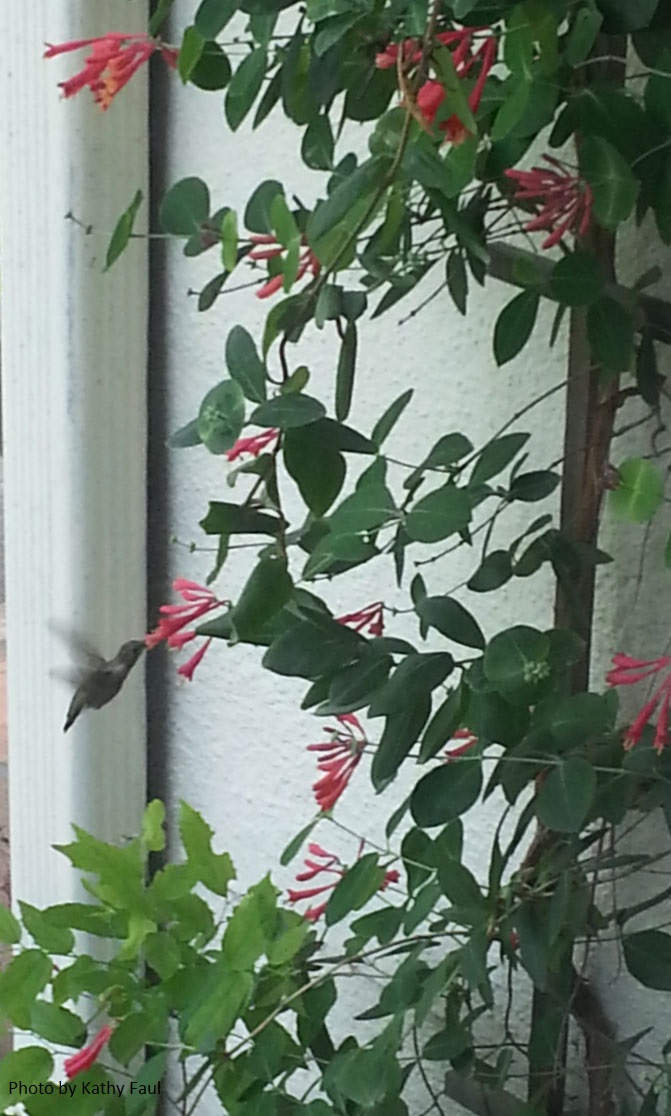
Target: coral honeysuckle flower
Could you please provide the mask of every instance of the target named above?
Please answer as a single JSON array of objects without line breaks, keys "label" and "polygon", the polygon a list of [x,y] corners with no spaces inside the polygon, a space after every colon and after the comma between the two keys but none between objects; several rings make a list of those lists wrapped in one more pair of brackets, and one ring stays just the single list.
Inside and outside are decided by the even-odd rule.
[{"label": "coral honeysuckle flower", "polygon": [[[250,239],[254,247],[248,254],[248,258],[257,262],[273,259],[281,256],[285,249],[272,234],[252,234]],[[295,281],[302,279],[309,269],[314,278],[319,274],[321,267],[320,262],[307,244],[305,236],[302,236],[302,247]],[[272,277],[257,290],[256,297],[263,299],[271,296],[283,287],[285,277],[281,273]]]},{"label": "coral honeysuckle flower", "polygon": [[586,234],[591,224],[593,196],[590,186],[565,163],[549,155],[542,156],[550,168],[536,167],[529,171],[507,169],[504,174],[516,183],[518,188],[514,196],[515,201],[537,201],[541,207],[537,216],[523,226],[526,231],[550,230],[550,234],[541,245],[543,250],[557,245],[568,231],[581,237]]},{"label": "coral honeysuckle flower", "polygon": [[276,440],[280,432],[278,428],[270,428],[257,435],[239,438],[234,444],[224,455],[230,463],[245,454],[256,457],[274,441]]},{"label": "coral honeysuckle flower", "polygon": [[366,606],[361,609],[351,613],[345,614],[335,618],[339,623],[348,625],[360,632],[367,629],[370,635],[377,637],[382,636],[384,629],[383,602],[378,601]]},{"label": "coral honeysuckle flower", "polygon": [[[197,637],[197,632],[188,627],[212,610],[228,605],[228,601],[218,599],[211,590],[187,579],[179,578],[173,581],[173,589],[179,593],[185,603],[181,605],[161,605],[159,609],[160,619],[156,628],[145,637],[145,643],[148,649],[152,649],[164,640],[171,649],[180,649]],[[211,643],[209,637],[187,661],[179,667],[177,673],[188,680],[192,680],[194,671],[201,661]]]},{"label": "coral honeysuckle flower", "polygon": [[177,63],[178,51],[145,34],[135,34],[110,32],[98,38],[77,40],[55,45],[48,45],[43,57],[49,58],[86,47],[92,48],[81,71],[66,81],[59,83],[65,97],[71,97],[87,86],[91,91],[95,100],[103,112],[107,109],[118,92],[123,88],[142,65],[158,50],[169,65],[175,69]]},{"label": "coral honeysuckle flower", "polygon": [[[307,882],[320,875],[328,875],[335,877],[325,884],[309,888],[289,889],[287,893],[289,902],[294,903],[331,892],[347,871],[339,858],[312,841],[308,846],[309,856],[305,858],[305,869],[296,875],[297,882]],[[328,898],[303,912],[304,917],[313,922],[319,919],[324,912],[328,902]],[[388,869],[378,890],[383,891],[389,884],[399,882],[399,872],[395,869]],[[360,856],[363,841],[358,852]]]},{"label": "coral honeysuckle flower", "polygon": [[[495,62],[498,48],[497,38],[490,32],[479,44],[475,39],[476,33],[491,30],[485,27],[456,29],[435,35],[435,43],[451,49],[452,60],[457,77],[461,80],[469,76],[473,70],[478,69],[476,81],[467,96],[469,107],[474,114],[479,107],[487,77]],[[421,85],[416,97],[417,108],[427,125],[433,125],[436,116],[446,97],[446,90],[439,80],[430,79]],[[408,39],[400,44],[391,44],[382,52],[377,55],[375,63],[378,68],[389,68],[396,65],[400,55],[405,66],[414,66],[420,62],[422,55],[421,43],[414,39]],[[470,133],[457,115],[453,115],[437,124],[438,130],[444,132],[446,140],[457,144],[463,142]]]},{"label": "coral honeysuckle flower", "polygon": [[[460,79],[464,78],[479,61],[480,68],[476,81],[467,96],[467,100],[472,113],[476,113],[479,107],[487,77],[496,59],[497,49],[497,40],[490,35],[475,52],[464,54],[463,61],[457,58],[459,49],[452,54],[457,75]],[[430,79],[422,85],[417,94],[416,104],[427,123],[433,125],[436,116],[446,96],[446,91],[440,82]],[[444,132],[446,140],[456,144],[462,143],[470,134],[467,128],[456,114],[452,114],[449,118],[438,123],[438,130]],[[467,41],[470,50],[470,37]]]},{"label": "coral honeysuckle flower", "polygon": [[324,731],[332,735],[332,740],[308,745],[306,750],[319,753],[318,766],[321,776],[312,786],[317,804],[322,811],[330,810],[344,791],[361,759],[367,740],[365,733],[358,719],[353,713],[336,715],[336,719],[343,728],[337,729],[325,727]]},{"label": "coral honeysuckle flower", "polygon": [[71,1078],[88,1069],[95,1063],[102,1049],[109,1040],[113,1032],[113,1028],[107,1023],[99,1031],[93,1040],[75,1054],[65,1060],[64,1069],[67,1077]]},{"label": "coral honeysuckle flower", "polygon": [[671,656],[663,656],[653,660],[641,660],[619,653],[613,656],[613,667],[606,676],[606,681],[613,686],[632,685],[666,671],[665,676],[649,700],[642,708],[628,729],[624,739],[624,747],[628,750],[640,741],[644,728],[659,706],[653,746],[659,753],[668,742],[669,707],[671,702]]},{"label": "coral honeysuckle flower", "polygon": [[454,740],[461,740],[464,742],[454,748],[447,750],[444,755],[447,763],[462,756],[472,749],[477,743],[478,737],[467,728],[460,728],[455,731],[452,738]]}]

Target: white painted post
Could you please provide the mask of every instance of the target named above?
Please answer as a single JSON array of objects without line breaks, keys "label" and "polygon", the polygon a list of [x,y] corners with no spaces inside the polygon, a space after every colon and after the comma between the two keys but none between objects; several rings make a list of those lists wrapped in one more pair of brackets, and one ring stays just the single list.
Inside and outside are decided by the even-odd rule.
[{"label": "white painted post", "polygon": [[[71,821],[109,840],[136,832],[145,797],[145,728],[143,670],[137,666],[120,695],[102,711],[85,713],[66,737],[61,729],[72,690],[52,677],[53,668],[67,664],[68,654],[47,627],[51,619],[73,626],[110,657],[125,639],[141,637],[145,630],[145,510],[147,242],[135,240],[112,270],[103,275],[105,251],[112,227],[139,187],[147,194],[147,73],[139,73],[105,114],[98,109],[87,89],[65,102],[56,84],[82,68],[86,50],[43,61],[45,44],[99,36],[110,30],[146,30],[146,7],[121,0],[4,0],[0,7],[0,38],[4,45],[0,70],[0,225],[2,240],[1,331],[5,477],[10,808],[13,895],[39,905],[71,899],[76,892],[76,875],[51,844],[71,840]],[[65,217],[70,211],[89,231]]]}]

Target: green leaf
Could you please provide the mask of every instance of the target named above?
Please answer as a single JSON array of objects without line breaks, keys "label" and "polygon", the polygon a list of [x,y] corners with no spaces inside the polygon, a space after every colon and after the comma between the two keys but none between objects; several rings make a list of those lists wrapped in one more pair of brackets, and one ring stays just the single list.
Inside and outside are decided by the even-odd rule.
[{"label": "green leaf", "polygon": [[141,839],[145,849],[151,852],[163,851],[166,843],[165,824],[165,804],[159,799],[152,799],[145,808],[142,820]]},{"label": "green leaf", "polygon": [[194,22],[204,39],[210,40],[216,38],[230,20],[238,8],[238,0],[202,0],[197,10]]},{"label": "green leaf", "polygon": [[561,698],[558,705],[549,712],[549,723],[552,734],[562,748],[576,748],[584,744],[592,736],[600,735],[612,728],[612,716],[610,706],[606,696],[589,693],[579,693]]},{"label": "green leaf", "polygon": [[238,255],[238,239],[237,216],[234,210],[229,209],[225,214],[221,224],[222,262],[227,272],[231,273],[236,267]]},{"label": "green leaf", "polygon": [[536,812],[541,823],[551,830],[567,833],[578,833],[584,824],[593,802],[596,789],[596,775],[592,766],[586,759],[578,756],[572,756],[555,767],[546,778],[536,796]]},{"label": "green leaf", "polygon": [[596,257],[580,250],[576,250],[563,258],[554,266],[550,279],[550,288],[554,296],[560,303],[573,307],[590,305],[599,295],[604,285],[600,262]]},{"label": "green leaf", "polygon": [[319,707],[319,713],[340,713],[349,712],[366,707],[387,680],[393,664],[392,656],[380,654],[376,648],[365,648],[360,658],[340,671],[332,678],[328,693],[328,700]]},{"label": "green leaf", "polygon": [[570,66],[576,66],[586,61],[597,37],[603,21],[602,15],[595,9],[588,7],[583,7],[575,10],[565,48],[565,57]]},{"label": "green leaf", "polygon": [[239,640],[252,640],[258,635],[265,624],[273,618],[292,596],[293,582],[287,570],[286,559],[271,554],[260,559],[252,571],[234,607],[230,613],[230,621]]},{"label": "green leaf", "polygon": [[302,160],[310,169],[326,171],[333,169],[334,140],[329,116],[324,114],[319,116],[309,124],[304,134],[301,149]]},{"label": "green leaf", "polygon": [[659,930],[649,929],[625,936],[623,940],[624,958],[628,971],[639,983],[648,988],[665,991],[671,991],[671,936]]},{"label": "green leaf", "polygon": [[406,389],[400,396],[398,396],[394,401],[385,411],[377,421],[371,434],[371,439],[378,451],[400,418],[403,412],[413,396],[414,389]]},{"label": "green leaf", "polygon": [[36,1001],[31,1009],[30,1031],[51,1043],[76,1047],[81,1046],[86,1036],[86,1026],[79,1017],[66,1009],[46,1001]]},{"label": "green leaf", "polygon": [[25,902],[19,901],[19,905],[24,926],[35,942],[38,947],[52,954],[69,954],[74,946],[74,936],[70,929],[53,925],[49,915],[49,911],[43,912]]},{"label": "green leaf", "polygon": [[205,40],[199,30],[194,24],[186,28],[184,32],[178,58],[177,69],[182,82],[186,84],[201,57],[205,44]]},{"label": "green leaf", "polygon": [[443,893],[455,907],[467,910],[480,916],[483,921],[486,916],[486,902],[479,885],[470,870],[458,861],[442,859],[438,871],[438,877]]},{"label": "green leaf", "polygon": [[469,480],[469,487],[476,488],[482,485],[501,472],[517,455],[529,439],[530,435],[526,433],[512,433],[495,438],[484,447],[475,464]]},{"label": "green leaf", "polygon": [[200,525],[206,534],[220,535],[243,534],[264,534],[275,536],[279,533],[283,522],[277,517],[258,510],[258,509],[226,502],[210,501],[208,514],[200,521]]},{"label": "green leaf", "polygon": [[499,367],[513,359],[525,346],[532,332],[536,319],[541,295],[531,290],[524,290],[514,297],[501,311],[495,324],[493,342],[493,349],[496,362]]},{"label": "green leaf", "polygon": [[550,676],[551,670],[548,660],[550,645],[547,635],[530,627],[519,625],[498,634],[491,640],[486,649],[484,659],[484,676],[505,696],[519,692],[521,701],[523,695],[533,694],[540,683],[544,682]]},{"label": "green leaf", "polygon": [[357,349],[357,329],[354,321],[348,321],[342,341],[337,369],[335,399],[335,410],[337,421],[344,421],[348,416],[350,410],[355,376]]},{"label": "green leaf", "polygon": [[468,279],[463,254],[454,249],[446,258],[446,284],[454,305],[462,315],[466,315],[468,288]]},{"label": "green leaf", "polygon": [[246,206],[244,217],[245,226],[252,232],[259,234],[271,234],[273,230],[270,216],[272,204],[277,194],[283,193],[283,188],[280,182],[273,180],[265,180],[255,189]]},{"label": "green leaf", "polygon": [[16,1086],[19,1081],[25,1085],[38,1085],[49,1080],[53,1067],[53,1059],[49,1052],[40,1046],[27,1046],[5,1054],[0,1065],[0,1106],[4,1111],[9,1106],[15,1105],[19,1099],[16,1094]]},{"label": "green leaf", "polygon": [[560,481],[560,476],[548,470],[543,470],[517,474],[511,483],[508,495],[509,500],[518,500],[524,502],[536,502],[547,498],[556,488]]},{"label": "green leaf", "polygon": [[257,407],[250,416],[250,422],[263,427],[277,427],[281,429],[287,429],[304,426],[323,418],[325,414],[325,408],[319,400],[301,393],[293,393],[286,395],[278,395]]},{"label": "green leaf", "polygon": [[330,439],[324,439],[321,421],[287,430],[283,442],[283,459],[289,475],[296,481],[302,497],[310,511],[317,516],[323,516],[341,491],[347,471],[343,455]]},{"label": "green leaf", "polygon": [[245,328],[237,324],[229,332],[226,343],[226,364],[232,379],[238,383],[246,398],[255,403],[263,403],[266,399],[266,383],[267,375],[265,365],[258,354],[253,338]]},{"label": "green leaf", "polygon": [[252,973],[236,971],[223,961],[210,965],[207,982],[202,983],[193,990],[191,1000],[182,1015],[185,1041],[202,1053],[213,1053],[220,1042],[225,1039],[245,1011],[251,997],[254,985]]},{"label": "green leaf", "polygon": [[33,1003],[38,994],[44,989],[52,974],[52,964],[50,958],[40,950],[25,949],[14,957],[0,975],[0,1014],[11,1020],[14,1025],[24,1030],[29,1028],[30,1018]]},{"label": "green leaf", "polygon": [[161,226],[165,232],[176,236],[189,237],[200,234],[202,225],[209,217],[210,200],[208,187],[200,178],[190,177],[181,180],[171,187],[164,196],[160,206],[159,219]]},{"label": "green leaf", "polygon": [[309,618],[298,622],[274,641],[264,655],[263,664],[265,668],[281,675],[307,678],[311,680],[333,672],[351,662],[359,653],[365,642],[362,636],[328,616],[315,614]]},{"label": "green leaf", "polygon": [[480,763],[472,759],[457,759],[449,764],[445,763],[429,772],[416,784],[411,796],[411,813],[417,825],[426,828],[444,824],[453,820],[468,811],[478,799],[482,785],[482,773]]},{"label": "green leaf", "polygon": [[626,372],[632,368],[634,357],[634,326],[631,316],[623,305],[616,300],[607,296],[601,296],[589,306],[587,313],[587,329],[590,345],[595,358],[607,370],[613,372]]},{"label": "green leaf", "polygon": [[9,944],[15,944],[20,940],[21,934],[21,926],[8,908],[0,903],[0,941]]},{"label": "green leaf", "polygon": [[243,394],[239,384],[232,380],[224,380],[209,391],[202,401],[198,418],[198,433],[201,440],[210,452],[216,455],[220,455],[231,449],[241,433],[245,418],[245,411]]},{"label": "green leaf", "polygon": [[237,905],[233,913],[228,919],[222,942],[222,956],[234,970],[250,969],[254,963],[267,949],[275,934],[277,923],[277,892],[267,876],[257,884],[253,885]]},{"label": "green leaf", "polygon": [[471,519],[471,503],[467,490],[448,483],[430,493],[413,506],[407,515],[405,526],[408,536],[414,541],[429,543],[443,540],[453,533],[464,530],[469,524]]},{"label": "green leaf", "polygon": [[582,138],[578,154],[581,173],[593,190],[593,212],[599,223],[606,229],[614,230],[629,217],[635,203],[638,187],[637,181],[630,167],[617,150],[606,140],[599,136],[586,135]]},{"label": "green leaf", "polygon": [[379,793],[394,779],[401,764],[418,741],[431,710],[431,698],[429,693],[420,693],[412,699],[408,698],[403,709],[388,716],[371,766],[371,777],[373,785]]},{"label": "green leaf", "polygon": [[201,56],[192,71],[190,77],[191,83],[198,88],[207,91],[217,91],[225,88],[230,81],[232,70],[228,58],[222,49],[216,42],[206,41]]},{"label": "green leaf", "polygon": [[512,564],[509,552],[504,550],[497,550],[489,553],[467,583],[467,587],[474,592],[487,592],[497,589],[512,577]]},{"label": "green leaf", "polygon": [[[310,216],[307,228],[308,239],[313,249],[324,263],[329,262],[323,256],[331,254],[325,238],[342,223],[344,236],[349,237],[360,223],[364,214],[370,206],[372,219],[372,202],[375,191],[380,187],[388,171],[390,163],[389,158],[382,156],[375,156],[364,163],[339,184],[326,200],[320,203]],[[339,251],[339,247],[335,251],[336,256]]]},{"label": "green leaf", "polygon": [[395,516],[396,511],[392,495],[384,483],[374,482],[363,485],[360,480],[356,490],[341,503],[333,512],[329,520],[330,531],[335,534],[345,534],[376,530]]},{"label": "green leaf", "polygon": [[135,220],[143,199],[142,191],[138,190],[130,204],[118,220],[107,247],[104,271],[108,271],[125,249],[132,234]]},{"label": "green leaf", "polygon": [[448,597],[440,596],[426,596],[416,607],[417,615],[430,626],[436,629],[449,639],[462,645],[482,650],[485,646],[485,639],[481,629],[468,610],[457,601]]},{"label": "green leaf", "polygon": [[385,870],[379,866],[377,853],[369,853],[361,857],[344,875],[334,889],[328,901],[325,913],[325,919],[328,926],[334,925],[352,911],[358,910],[365,905],[379,889],[384,880]]},{"label": "green leaf", "polygon": [[643,523],[651,520],[662,504],[664,496],[664,479],[658,467],[648,460],[633,458],[621,463],[618,468],[619,480],[618,487],[608,493],[608,503],[617,517],[629,522]]},{"label": "green leaf", "polygon": [[204,886],[217,895],[227,896],[229,884],[236,874],[228,853],[215,854],[210,846],[214,832],[197,811],[184,802],[180,802],[179,827],[180,835],[189,866]]},{"label": "green leaf", "polygon": [[248,113],[261,89],[267,68],[267,49],[262,46],[254,49],[243,61],[234,74],[228,87],[225,100],[225,112],[227,121],[231,130],[235,131]]},{"label": "green leaf", "polygon": [[319,818],[317,817],[310,822],[304,827],[291,839],[282,852],[280,858],[280,863],[284,868],[294,859],[307,839],[311,834]]},{"label": "green leaf", "polygon": [[449,694],[433,715],[423,735],[418,758],[418,763],[423,763],[434,757],[443,746],[452,738],[459,727],[463,712],[464,699],[461,687],[457,686]]},{"label": "green leaf", "polygon": [[454,670],[455,664],[452,655],[446,652],[419,653],[413,652],[408,654],[396,668],[390,679],[374,698],[370,706],[370,716],[374,717],[402,712],[410,697],[429,695],[444,682],[445,678]]}]

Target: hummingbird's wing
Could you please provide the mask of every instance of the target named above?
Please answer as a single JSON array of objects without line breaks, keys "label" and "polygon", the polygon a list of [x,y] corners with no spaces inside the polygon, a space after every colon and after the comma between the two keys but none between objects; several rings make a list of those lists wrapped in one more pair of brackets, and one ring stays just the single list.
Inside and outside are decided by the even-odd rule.
[{"label": "hummingbird's wing", "polygon": [[78,661],[79,670],[87,671],[100,669],[105,667],[106,661],[94,646],[79,633],[75,632],[58,622],[52,620],[48,623],[50,630],[67,645]]}]

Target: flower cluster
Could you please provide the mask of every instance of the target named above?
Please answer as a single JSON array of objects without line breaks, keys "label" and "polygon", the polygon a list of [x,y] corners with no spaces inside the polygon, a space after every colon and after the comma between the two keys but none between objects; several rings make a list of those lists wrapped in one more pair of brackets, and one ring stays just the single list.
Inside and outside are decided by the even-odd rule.
[{"label": "flower cluster", "polygon": [[[452,64],[459,81],[469,78],[477,69],[477,77],[466,97],[472,114],[478,111],[487,78],[496,60],[498,46],[496,37],[489,33],[479,43],[475,38],[476,32],[488,31],[488,28],[465,28],[438,33],[435,37],[435,43],[451,49]],[[425,124],[432,126],[447,95],[446,89],[439,80],[429,79],[420,86],[416,98],[416,105]],[[414,39],[409,39],[399,44],[392,44],[376,56],[376,66],[382,69],[397,65],[400,58],[405,66],[414,66],[420,62],[422,55],[421,45]],[[455,113],[448,118],[437,123],[438,130],[444,133],[447,141],[458,144],[464,141],[469,134],[466,127]]]},{"label": "flower cluster", "polygon": [[358,610],[335,618],[339,623],[350,625],[357,632],[367,631],[372,636],[379,637],[383,635],[384,629],[383,602],[377,601]]},{"label": "flower cluster", "polygon": [[276,440],[280,432],[278,428],[270,428],[257,435],[238,438],[232,447],[224,455],[229,462],[233,462],[243,455],[248,455],[256,457],[264,450]]},{"label": "flower cluster", "polygon": [[74,1055],[66,1059],[64,1063],[64,1069],[67,1077],[71,1078],[89,1069],[96,1061],[102,1049],[109,1040],[113,1032],[113,1028],[107,1023],[100,1030],[92,1041],[81,1049]]},{"label": "flower cluster", "polygon": [[671,699],[671,656],[664,656],[648,661],[640,660],[618,652],[613,658],[613,667],[605,678],[610,685],[632,685],[666,671],[665,676],[650,698],[642,708],[628,729],[624,741],[624,748],[629,749],[639,742],[645,727],[659,707],[653,746],[659,753],[668,742],[669,714]]},{"label": "flower cluster", "polygon": [[[249,259],[257,262],[278,259],[286,249],[277,241],[276,237],[270,234],[254,234],[250,236],[253,247],[249,254]],[[301,280],[309,270],[314,278],[320,273],[321,264],[308,245],[304,235],[301,242],[302,246],[299,258],[295,281]],[[284,275],[281,270],[261,286],[256,292],[256,296],[261,299],[269,298],[284,286]]]},{"label": "flower cluster", "polygon": [[[297,882],[307,882],[321,875],[330,875],[335,878],[324,884],[308,888],[288,890],[288,902],[294,903],[331,892],[345,874],[346,870],[339,858],[313,842],[308,845],[309,856],[305,858],[305,869],[296,875]],[[313,922],[319,919],[324,912],[328,902],[328,898],[303,912],[305,918]],[[395,869],[387,869],[378,890],[384,891],[389,884],[399,882],[399,872]],[[358,852],[361,854],[362,843]]]},{"label": "flower cluster", "polygon": [[589,229],[592,217],[593,195],[590,186],[565,163],[549,155],[544,155],[543,159],[550,167],[535,167],[528,171],[509,169],[505,171],[506,176],[517,184],[514,201],[537,201],[541,207],[539,213],[523,227],[527,231],[550,230],[550,234],[541,245],[544,250],[557,245],[566,233],[570,232],[583,237]]},{"label": "flower cluster", "polygon": [[318,766],[321,776],[312,786],[317,804],[322,811],[330,811],[346,788],[360,760],[367,743],[366,735],[358,719],[353,713],[338,714],[336,718],[342,728],[336,729],[325,727],[324,731],[332,736],[331,740],[307,745],[307,751],[319,753]]},{"label": "flower cluster", "polygon": [[178,51],[145,34],[111,33],[94,39],[77,40],[55,45],[48,45],[43,57],[49,58],[86,47],[92,47],[83,69],[71,78],[59,84],[65,98],[70,97],[87,87],[92,93],[95,101],[103,112],[107,109],[116,95],[129,81],[137,71],[157,50],[171,67],[176,67]]},{"label": "flower cluster", "polygon": [[[228,604],[229,602],[218,599],[211,590],[187,579],[180,578],[173,580],[173,588],[182,598],[185,603],[181,605],[161,605],[159,611],[161,618],[156,628],[144,638],[147,649],[152,649],[164,640],[171,649],[181,649],[184,645],[197,637],[197,631],[187,627],[211,611]],[[196,668],[202,660],[211,643],[211,638],[207,638],[187,662],[180,666],[177,673],[191,682]]]}]

